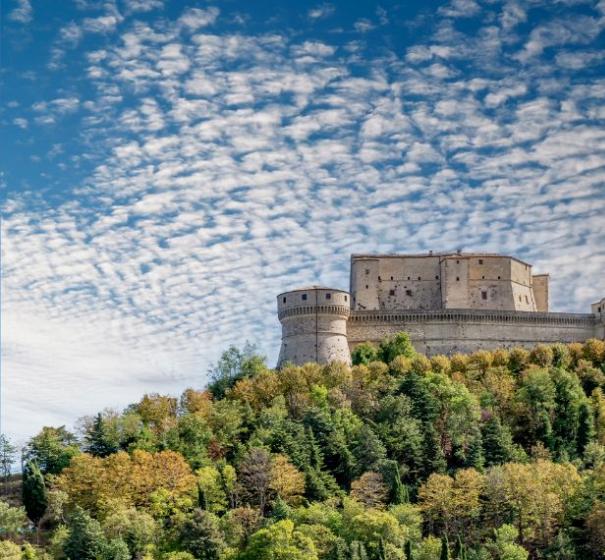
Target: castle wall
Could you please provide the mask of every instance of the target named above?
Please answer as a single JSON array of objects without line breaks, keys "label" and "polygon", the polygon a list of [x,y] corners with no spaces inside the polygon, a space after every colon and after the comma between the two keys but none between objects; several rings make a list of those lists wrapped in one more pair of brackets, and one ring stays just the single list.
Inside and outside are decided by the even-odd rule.
[{"label": "castle wall", "polygon": [[532,275],[532,281],[534,296],[536,303],[536,310],[539,312],[548,312],[549,308],[549,274]]},{"label": "castle wall", "polygon": [[511,311],[484,311],[467,309],[417,313],[395,312],[353,312],[347,324],[348,341],[352,350],[357,344],[365,341],[378,342],[385,337],[401,331],[408,332],[417,350],[428,355],[443,354],[450,355],[457,352],[471,352],[481,349],[520,346],[530,347],[540,343],[571,342],[582,341],[595,336],[596,321],[593,314],[528,313]]}]

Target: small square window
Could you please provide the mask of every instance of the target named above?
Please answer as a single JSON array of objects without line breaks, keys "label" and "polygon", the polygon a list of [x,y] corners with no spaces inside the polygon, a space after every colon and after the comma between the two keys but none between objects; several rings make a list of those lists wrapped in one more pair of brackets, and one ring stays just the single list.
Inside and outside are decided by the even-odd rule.
[{"label": "small square window", "polygon": [[370,287],[367,285],[364,287],[367,289]]},{"label": "small square window", "polygon": [[370,269],[365,269],[365,274],[368,275],[370,274]]},{"label": "small square window", "polygon": [[286,303],[286,297],[283,297],[283,303]]},{"label": "small square window", "polygon": [[412,290],[408,289],[407,291],[406,289],[406,295],[408,296],[412,296]]},{"label": "small square window", "polygon": [[392,289],[389,291],[389,295],[391,296],[395,296],[395,291],[396,290]]},{"label": "small square window", "polygon": [[410,280],[412,278],[409,276],[408,275],[407,280]]},{"label": "small square window", "polygon": [[482,279],[485,279],[485,276],[482,276]]},{"label": "small square window", "polygon": [[456,260],[456,264],[460,264],[460,261],[458,260]]},{"label": "small square window", "polygon": [[458,277],[456,277],[456,281],[460,281],[460,278]]},{"label": "small square window", "polygon": [[436,280],[439,280],[439,276],[437,274],[435,277]]},{"label": "small square window", "polygon": [[501,276],[496,277],[498,278],[499,281],[501,278]]},{"label": "small square window", "polygon": [[307,300],[307,294],[302,294],[301,298],[303,299],[301,300]]},{"label": "small square window", "polygon": [[381,281],[381,276],[378,276],[378,281],[381,282],[382,280]]},{"label": "small square window", "polygon": [[394,278],[392,275],[390,278],[391,282]]},{"label": "small square window", "polygon": [[487,300],[487,293],[486,291],[482,291],[481,294],[483,300]]},{"label": "small square window", "polygon": [[329,300],[330,298],[331,300],[331,295],[330,293],[326,293],[325,295],[325,299]]},{"label": "small square window", "polygon": [[418,278],[419,282],[421,279],[420,275]]},{"label": "small square window", "polygon": [[479,259],[478,261],[481,266],[483,263],[483,259]]}]

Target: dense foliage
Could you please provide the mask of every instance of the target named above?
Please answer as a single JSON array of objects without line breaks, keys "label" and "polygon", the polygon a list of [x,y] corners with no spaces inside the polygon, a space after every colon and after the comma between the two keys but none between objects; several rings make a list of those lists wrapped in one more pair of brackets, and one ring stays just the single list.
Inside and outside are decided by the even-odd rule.
[{"label": "dense foliage", "polygon": [[229,349],[214,369],[208,390],[188,389],[179,397],[148,395],[122,412],[107,410],[82,421],[79,438],[61,428],[45,428],[26,445],[23,489],[24,509],[0,501],[0,558],[120,560],[441,560],[522,560],[530,558],[576,559],[603,558],[605,547],[605,342],[594,340],[581,344],[559,345],[429,358],[415,353],[404,333],[375,346],[364,344],[353,353],[355,366],[310,364],[273,371],[250,349]]}]

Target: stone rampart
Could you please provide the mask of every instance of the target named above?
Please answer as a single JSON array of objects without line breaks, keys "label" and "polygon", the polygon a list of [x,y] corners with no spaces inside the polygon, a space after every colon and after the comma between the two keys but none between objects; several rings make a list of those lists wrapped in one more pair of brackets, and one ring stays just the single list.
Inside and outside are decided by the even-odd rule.
[{"label": "stone rampart", "polygon": [[595,314],[545,313],[495,310],[491,311],[459,309],[436,311],[353,311],[347,323],[347,336],[351,350],[359,343],[367,341],[378,342],[385,337],[401,331],[407,332],[417,350],[428,355],[443,354],[450,355],[457,352],[467,353],[482,349],[493,349],[498,347],[533,346],[539,343],[572,342],[582,342],[595,336],[598,322]]}]

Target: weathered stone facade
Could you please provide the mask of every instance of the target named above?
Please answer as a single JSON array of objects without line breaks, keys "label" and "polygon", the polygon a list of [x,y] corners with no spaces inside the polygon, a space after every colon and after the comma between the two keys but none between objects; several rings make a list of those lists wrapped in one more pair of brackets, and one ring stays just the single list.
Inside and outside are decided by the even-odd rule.
[{"label": "weathered stone facade", "polygon": [[300,364],[311,361],[322,363],[339,360],[350,364],[350,350],[364,341],[378,342],[386,336],[401,331],[408,332],[416,349],[428,355],[448,354],[500,347],[527,346],[543,343],[584,341],[589,338],[605,338],[605,299],[594,304],[590,313],[548,313],[548,274],[532,275],[531,265],[512,257],[490,254],[429,254],[423,255],[351,255],[350,295],[345,291],[316,286],[291,291],[278,295],[278,313],[282,326],[282,343],[278,367],[287,362]]}]

